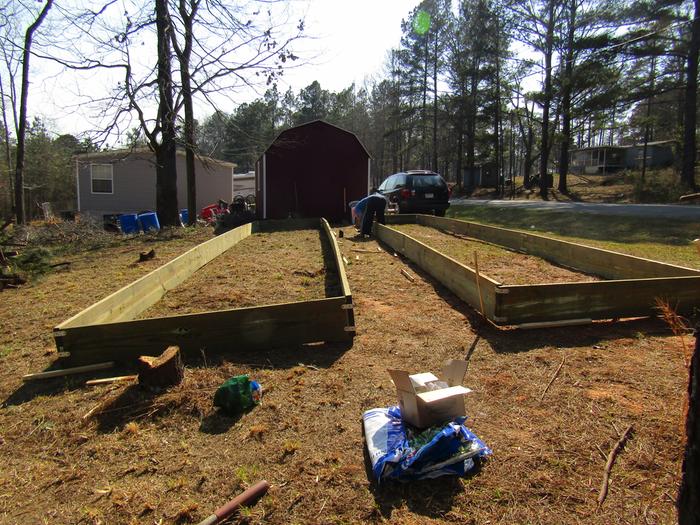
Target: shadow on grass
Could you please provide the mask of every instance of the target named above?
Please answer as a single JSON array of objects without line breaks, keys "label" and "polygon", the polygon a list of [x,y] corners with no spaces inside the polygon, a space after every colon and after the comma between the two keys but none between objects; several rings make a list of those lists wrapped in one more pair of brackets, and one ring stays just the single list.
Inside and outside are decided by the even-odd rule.
[{"label": "shadow on grass", "polygon": [[685,246],[700,233],[700,223],[697,222],[622,216],[600,215],[589,213],[577,213],[566,210],[559,211],[536,209],[477,206],[457,206],[449,208],[449,217],[470,221],[475,221],[508,228],[546,232],[558,235],[606,242],[627,243],[654,243],[679,246]]},{"label": "shadow on grass", "polygon": [[[186,367],[191,368],[217,366],[225,362],[235,363],[253,368],[292,368],[302,363],[320,368],[328,368],[352,347],[353,340],[337,343],[320,342],[291,347],[252,351],[210,354],[204,350],[199,354],[183,353],[183,361]],[[52,396],[61,395],[71,391],[84,389],[86,380],[126,375],[135,373],[132,368],[121,366],[109,369],[43,380],[25,382],[1,403],[0,407],[23,404],[41,396]],[[135,395],[135,391],[127,387],[126,397]],[[58,361],[44,371],[56,369]],[[134,398],[132,402],[139,401]]]},{"label": "shadow on grass", "polygon": [[[0,405],[2,407],[13,405],[20,405],[30,401],[39,396],[48,396],[61,395],[71,391],[83,389],[87,380],[126,375],[134,373],[132,370],[124,367],[115,367],[113,368],[48,379],[24,382],[20,387],[6,398]],[[61,362],[57,360],[43,371],[48,371],[60,369],[57,365]]]},{"label": "shadow on grass", "polygon": [[531,329],[500,328],[489,321],[476,310],[459,298],[445,286],[408,259],[400,255],[403,262],[417,275],[432,286],[437,294],[453,309],[461,314],[477,336],[488,341],[493,350],[498,353],[514,353],[525,352],[549,346],[558,347],[569,347],[602,345],[607,341],[625,338],[635,338],[642,334],[669,334],[668,328],[662,320],[656,317],[601,321],[585,325]]}]

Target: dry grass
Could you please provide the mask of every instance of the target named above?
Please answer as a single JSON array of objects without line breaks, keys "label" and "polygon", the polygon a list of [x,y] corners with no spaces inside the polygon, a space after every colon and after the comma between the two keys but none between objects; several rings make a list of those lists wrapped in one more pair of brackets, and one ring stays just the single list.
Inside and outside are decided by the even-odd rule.
[{"label": "dry grass", "polygon": [[[352,347],[324,345],[221,356],[190,357],[183,384],[161,394],[121,383],[86,389],[76,376],[23,387],[20,375],[43,368],[56,358],[50,351],[50,327],[207,237],[207,232],[156,244],[157,259],[137,266],[129,265],[148,244],[138,239],[119,246],[76,255],[70,268],[25,288],[2,294],[5,327],[0,342],[7,349],[0,358],[0,480],[0,523],[178,523],[199,521],[247,486],[264,477],[274,485],[266,497],[240,516],[245,523],[599,523],[675,523],[674,499],[679,479],[682,439],[678,426],[686,378],[681,346],[660,321],[638,320],[538,331],[502,331],[482,323],[479,317],[439,284],[406,261],[389,253],[352,252],[353,247],[377,252],[375,241],[358,242],[347,227],[340,247],[351,263],[347,269],[355,301],[358,332]],[[442,479],[404,485],[388,484],[378,487],[368,476],[360,420],[363,410],[396,402],[386,368],[400,367],[413,371],[437,370],[446,358],[465,357],[471,353],[466,384],[475,390],[467,399],[470,427],[494,449],[494,456],[479,473],[467,479]],[[263,404],[234,419],[218,413],[211,404],[214,391],[226,378],[246,372],[263,384]],[[633,422],[636,432],[614,465],[609,496],[600,510],[595,505],[607,454],[619,438],[618,432]],[[99,415],[84,421],[82,415],[107,400]],[[565,363],[541,402],[540,397],[564,357]],[[404,267],[418,278],[412,283],[400,273]]]}]

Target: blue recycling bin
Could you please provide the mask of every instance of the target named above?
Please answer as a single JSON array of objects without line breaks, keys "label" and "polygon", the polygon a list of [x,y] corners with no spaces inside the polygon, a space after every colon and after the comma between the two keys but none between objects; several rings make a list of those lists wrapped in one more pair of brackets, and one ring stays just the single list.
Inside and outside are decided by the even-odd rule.
[{"label": "blue recycling bin", "polygon": [[139,232],[139,223],[137,214],[123,214],[118,217],[121,230],[124,234],[130,234]]},{"label": "blue recycling bin", "polygon": [[180,217],[181,224],[185,227],[188,223],[189,218],[188,209],[184,208],[186,209],[181,209],[179,213]]},{"label": "blue recycling bin", "polygon": [[139,214],[138,218],[142,228],[145,233],[151,230],[160,231],[160,226],[159,221],[156,212],[148,212],[146,213]]}]

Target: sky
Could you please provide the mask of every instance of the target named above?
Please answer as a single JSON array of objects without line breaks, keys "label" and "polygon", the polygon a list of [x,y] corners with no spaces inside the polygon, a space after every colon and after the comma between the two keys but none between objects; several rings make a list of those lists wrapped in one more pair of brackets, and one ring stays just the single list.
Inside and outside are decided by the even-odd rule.
[{"label": "sky", "polygon": [[[290,4],[295,20],[303,16],[305,20],[304,39],[295,43],[293,51],[300,56],[300,65],[286,71],[277,86],[282,93],[290,87],[296,93],[316,80],[327,90],[338,91],[354,83],[359,86],[373,77],[380,78],[389,49],[398,47],[401,35],[401,22],[419,4],[419,0],[291,0]],[[43,117],[52,132],[80,134],[93,126],[89,109],[76,103],[77,83],[81,92],[105,90],[107,83],[83,78],[78,81],[67,73],[59,73],[40,63],[34,67],[29,114]],[[250,90],[236,95],[236,103],[252,101],[263,93]],[[213,112],[211,106],[199,104],[196,116],[199,121]],[[224,111],[231,111],[233,107],[224,107]],[[227,101],[224,106],[232,106]]]}]

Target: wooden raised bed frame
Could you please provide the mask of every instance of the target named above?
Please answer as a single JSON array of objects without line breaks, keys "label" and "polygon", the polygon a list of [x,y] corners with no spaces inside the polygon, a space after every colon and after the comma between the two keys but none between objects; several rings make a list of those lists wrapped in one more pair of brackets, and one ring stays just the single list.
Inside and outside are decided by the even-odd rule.
[{"label": "wooden raised bed frame", "polygon": [[[55,327],[53,335],[63,364],[73,366],[109,361],[130,362],[142,355],[159,355],[169,345],[178,345],[184,353],[199,352],[203,347],[208,352],[230,352],[296,345],[314,342],[351,342],[355,331],[352,297],[338,245],[326,219],[307,220],[259,221],[241,226],[197,246],[143,277],[112,294]],[[134,320],[141,313],[160,300],[166,292],[178,286],[200,268],[253,233],[319,227],[326,235],[333,252],[333,258],[343,295],[317,300]]]},{"label": "wooden raised bed frame", "polygon": [[[665,301],[679,313],[690,313],[693,307],[700,305],[700,271],[538,235],[458,220],[424,215],[387,216],[387,224],[419,224],[460,234],[524,253],[540,257],[553,263],[608,279],[603,281],[524,285],[511,285],[500,283],[479,272],[479,283],[485,316],[497,325],[528,325],[532,323],[583,322],[595,319],[610,319],[658,315],[657,299]],[[389,227],[377,224],[375,232],[379,239],[412,261],[477,310],[481,310],[475,272],[471,267],[445,255],[409,236]]]}]

